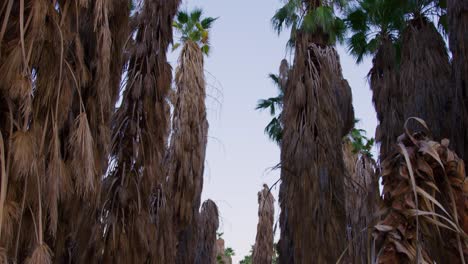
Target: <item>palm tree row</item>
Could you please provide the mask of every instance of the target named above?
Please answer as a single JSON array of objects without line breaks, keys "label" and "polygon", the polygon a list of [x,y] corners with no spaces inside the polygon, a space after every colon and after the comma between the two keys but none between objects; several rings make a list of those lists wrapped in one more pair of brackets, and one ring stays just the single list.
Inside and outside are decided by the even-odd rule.
[{"label": "palm tree row", "polygon": [[[180,0],[113,1],[109,0],[87,1],[8,0],[0,4],[0,68],[4,74],[0,78],[0,263],[186,263],[187,258],[197,259],[197,263],[212,263],[218,220],[217,206],[208,200],[200,210],[208,126],[204,101],[206,94],[205,89],[203,57],[209,51],[208,32],[215,18],[202,19],[202,12],[197,10],[189,15],[183,12],[178,13]],[[166,51],[173,42],[173,19],[178,12],[176,29],[181,32],[183,49],[176,74],[176,91],[171,90],[172,70],[166,58]]]},{"label": "palm tree row", "polygon": [[[383,263],[405,263],[418,260],[442,262],[450,259],[450,263],[465,263],[467,249],[466,208],[458,203],[467,200],[463,181],[448,185],[436,167],[449,171],[452,166],[462,166],[460,177],[465,178],[463,163],[445,160],[446,153],[435,143],[420,151],[433,153],[432,158],[441,162],[435,164],[435,183],[418,182],[404,183],[428,194],[417,197],[407,209],[434,216],[428,225],[454,224],[456,228],[442,228],[438,236],[430,236],[415,223],[416,241],[427,241],[422,247],[418,246],[415,254],[407,254],[402,250],[411,248],[414,244],[376,244],[382,247],[372,250],[369,238],[372,231],[383,232],[372,228],[380,218],[375,213],[380,202],[376,172],[386,174],[380,164],[394,164],[395,152],[405,156],[396,141],[413,151],[414,147],[403,141],[402,133],[413,139],[413,132],[429,130],[420,122],[405,122],[414,115],[425,120],[430,128],[431,138],[446,145],[450,144],[461,158],[465,158],[466,126],[466,108],[463,83],[466,78],[466,40],[467,6],[466,1],[420,0],[408,1],[390,0],[322,1],[301,1],[289,0],[277,11],[272,20],[274,28],[280,31],[286,27],[291,29],[291,39],[288,44],[294,51],[294,64],[282,68],[283,76],[270,75],[281,91],[277,97],[259,101],[258,109],[269,109],[274,118],[265,129],[270,138],[279,143],[281,150],[280,224],[281,236],[278,246],[280,263],[332,263],[338,260],[360,263],[379,261]],[[347,43],[350,52],[359,64],[366,56],[373,56],[372,67],[368,76],[379,123],[376,133],[376,140],[380,147],[379,163],[367,159],[373,139],[366,141],[360,130],[352,129],[353,116],[349,87],[341,75],[338,59],[333,47],[336,40]],[[399,176],[391,174],[383,181],[384,189],[393,187]],[[443,35],[448,33],[453,57],[450,61]],[[396,258],[387,259],[381,250],[394,250]],[[382,201],[384,210],[391,210],[388,203],[392,198],[391,194]],[[402,222],[417,223],[418,216],[413,214]],[[427,157],[415,156],[410,163],[418,161]],[[390,217],[379,212],[383,222]],[[337,9],[343,18],[334,15]],[[429,172],[417,171],[418,174],[425,175]],[[418,208],[418,201],[426,204]],[[347,236],[344,227],[351,231]],[[343,241],[348,239],[346,250]],[[346,166],[342,165],[343,154]],[[345,152],[341,152],[341,141]],[[408,234],[397,233],[400,237]],[[361,204],[360,210],[354,209]]]}]

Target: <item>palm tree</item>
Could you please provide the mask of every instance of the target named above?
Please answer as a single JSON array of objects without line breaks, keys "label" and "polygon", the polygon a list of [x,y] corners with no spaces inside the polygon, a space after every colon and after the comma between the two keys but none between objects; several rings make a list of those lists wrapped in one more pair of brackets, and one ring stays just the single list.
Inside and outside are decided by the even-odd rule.
[{"label": "palm tree", "polygon": [[389,147],[400,134],[399,129],[404,121],[403,116],[403,110],[400,102],[402,97],[402,93],[399,80],[400,78],[398,69],[400,48],[399,37],[400,32],[404,24],[402,5],[402,1],[398,0],[359,0],[356,5],[349,10],[346,20],[348,27],[352,34],[347,40],[349,52],[356,58],[357,63],[361,63],[365,56],[373,56],[373,65],[368,75],[370,83],[370,87],[373,93],[373,100],[379,121],[379,125],[376,132],[376,140],[380,145],[380,159],[384,159]]},{"label": "palm tree", "polygon": [[8,176],[2,184],[1,224],[2,228],[0,243],[2,257],[10,262],[31,263],[69,262],[72,257],[85,256],[93,234],[92,230],[98,223],[99,199],[101,178],[107,169],[107,157],[110,146],[110,119],[119,89],[123,40],[118,39],[119,34],[125,33],[128,14],[128,2],[122,0],[93,3],[66,1],[54,2],[39,0],[35,1],[8,1],[1,5],[2,29],[0,33],[0,67],[5,74],[0,79],[1,122],[0,127],[5,144],[3,159],[6,164],[4,176]]},{"label": "palm tree", "polygon": [[[462,131],[468,126],[468,87],[468,62],[468,31],[466,30],[468,27],[468,0],[448,0],[444,2],[447,6],[449,42],[449,46],[452,53],[452,80],[455,91],[456,98],[461,98],[461,100],[454,100],[454,110],[452,114],[452,124],[459,124],[451,131],[455,134],[452,136],[453,144],[457,154],[461,156],[465,161],[465,164],[468,160],[468,147],[466,147],[468,140],[468,135]],[[440,0],[443,5],[444,1]]]},{"label": "palm tree", "polygon": [[[343,153],[345,166],[348,173],[345,180],[347,226],[348,229],[347,234],[349,243],[347,251],[349,257],[348,261],[352,263],[372,263],[368,258],[371,254],[370,249],[371,239],[371,229],[375,224],[377,219],[375,214],[377,211],[380,198],[378,179],[376,164],[369,152],[369,147],[372,145],[368,143],[364,144],[365,139],[362,139],[361,134],[355,135],[361,131],[353,128],[352,138],[345,139],[343,143]],[[372,139],[368,142],[372,143]]]},{"label": "palm tree", "polygon": [[204,166],[208,133],[208,124],[205,105],[206,91],[204,73],[204,57],[209,51],[209,30],[216,19],[209,17],[202,19],[203,13],[201,9],[196,9],[189,13],[180,11],[174,24],[175,29],[181,34],[180,41],[176,46],[183,45],[179,60],[179,64],[176,70],[175,83],[177,89],[172,122],[172,132],[169,153],[169,164],[168,174],[170,181],[174,204],[175,230],[178,238],[176,263],[190,263],[195,259],[198,239],[197,235],[198,225],[198,213],[203,185]]},{"label": "palm tree", "polygon": [[211,200],[207,200],[202,204],[198,225],[198,239],[199,241],[197,246],[196,253],[195,264],[204,264],[206,263],[211,264],[216,263],[216,254],[215,249],[217,237],[217,232],[219,225],[219,214],[218,209],[215,203]]},{"label": "palm tree", "polygon": [[256,240],[252,256],[252,263],[257,264],[268,263],[272,263],[274,252],[274,232],[273,228],[274,222],[274,199],[272,195],[268,186],[264,184],[263,188],[258,194],[258,202],[259,206],[258,213],[259,220],[258,220]]},{"label": "palm tree", "polygon": [[284,93],[282,118],[283,122],[283,135],[281,143],[281,184],[279,201],[282,209],[280,218],[281,238],[278,246],[280,263],[331,263],[336,261],[345,246],[345,213],[343,190],[345,173],[341,148],[342,137],[352,128],[354,117],[352,109],[350,87],[343,78],[337,52],[333,47],[334,43],[341,38],[345,23],[334,15],[332,1],[307,1],[289,0],[272,18],[273,26],[280,32],[285,27],[291,28],[291,42],[295,52],[295,58]]},{"label": "palm tree", "polygon": [[[401,45],[400,86],[402,90],[402,101],[404,112],[404,120],[415,115],[425,120],[432,129],[433,136],[435,140],[440,140],[444,138],[450,138],[452,128],[447,116],[453,112],[450,108],[452,100],[456,99],[456,94],[452,92],[454,90],[449,83],[450,77],[450,67],[448,54],[445,42],[441,35],[437,30],[433,22],[428,18],[435,13],[440,13],[439,8],[434,1],[424,0],[410,1],[405,8],[407,13],[411,18],[407,21],[401,35]],[[409,129],[416,131],[415,127],[410,125]],[[403,123],[399,125],[402,127]]]},{"label": "palm tree", "polygon": [[163,168],[169,129],[169,112],[168,98],[171,82],[171,68],[166,58],[166,51],[172,40],[172,20],[178,10],[179,0],[145,0],[135,18],[135,27],[128,38],[130,42],[129,59],[126,69],[126,81],[121,105],[114,114],[112,120],[112,132],[111,167],[103,183],[102,204],[100,217],[101,222],[95,259],[107,263],[174,263],[176,242],[173,227],[171,192]]}]

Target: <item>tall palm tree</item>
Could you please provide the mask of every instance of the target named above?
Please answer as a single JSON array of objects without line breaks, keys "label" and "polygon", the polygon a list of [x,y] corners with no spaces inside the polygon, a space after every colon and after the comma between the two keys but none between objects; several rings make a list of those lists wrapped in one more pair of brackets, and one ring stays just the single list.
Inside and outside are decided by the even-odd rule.
[{"label": "tall palm tree", "polygon": [[452,82],[456,92],[455,96],[463,100],[456,100],[453,102],[455,111],[453,111],[452,116],[453,124],[459,124],[453,130],[454,135],[451,137],[454,141],[453,146],[458,154],[467,162],[468,156],[468,148],[466,145],[468,142],[468,135],[462,131],[468,126],[468,54],[468,0],[446,0],[447,7],[449,36],[449,46],[452,53]]},{"label": "tall palm tree", "polygon": [[206,87],[204,75],[204,57],[209,51],[209,30],[216,19],[210,17],[202,18],[203,14],[202,9],[196,9],[189,13],[180,11],[174,24],[175,29],[181,34],[180,41],[176,46],[181,45],[182,49],[180,56],[175,78],[176,96],[172,121],[172,132],[169,153],[169,167],[168,171],[174,204],[175,230],[178,239],[176,263],[190,263],[195,259],[198,239],[197,235],[198,225],[198,212],[200,207],[208,133],[208,125],[205,102],[206,94]]},{"label": "tall palm tree", "polygon": [[349,257],[348,261],[352,263],[372,263],[368,257],[371,255],[370,249],[371,241],[371,231],[376,222],[376,214],[380,198],[378,179],[376,164],[365,148],[361,150],[356,148],[356,144],[363,144],[352,138],[350,139],[345,139],[343,143],[343,153],[345,166],[348,173],[345,179],[347,225],[348,230],[347,234],[349,243],[347,252]]},{"label": "tall palm tree", "polygon": [[380,159],[384,159],[387,152],[390,146],[399,135],[399,128],[404,121],[403,116],[403,110],[400,102],[402,97],[402,92],[400,87],[398,66],[399,62],[399,34],[404,24],[402,5],[402,0],[359,0],[356,5],[349,10],[346,20],[348,27],[351,32],[351,36],[347,40],[349,52],[356,58],[357,63],[361,63],[365,56],[373,56],[373,65],[368,75],[370,83],[370,87],[373,93],[373,102],[376,110],[379,123],[376,133],[376,140],[380,145]]},{"label": "tall palm tree", "polygon": [[272,195],[268,186],[264,184],[263,188],[258,194],[258,202],[259,206],[258,213],[259,220],[258,221],[256,239],[252,255],[252,263],[260,264],[265,263],[272,263],[274,252],[274,232],[273,228],[274,222],[274,199]]},{"label": "tall palm tree", "polygon": [[126,73],[127,79],[123,93],[122,104],[113,115],[112,124],[112,132],[111,167],[104,181],[103,186],[100,232],[94,259],[107,263],[174,263],[176,242],[173,227],[171,193],[163,167],[168,138],[170,109],[168,103],[168,98],[171,82],[171,69],[166,57],[166,51],[172,40],[172,21],[178,9],[179,0],[145,0],[135,18],[135,27],[127,39],[130,47]]},{"label": "tall palm tree", "polygon": [[211,200],[208,200],[203,203],[201,208],[200,215],[198,223],[198,235],[199,241],[197,246],[196,253],[195,264],[204,264],[206,263],[211,264],[216,263],[216,249],[215,249],[217,237],[217,231],[219,227],[219,214],[218,209],[215,203]]},{"label": "tall palm tree", "polygon": [[284,127],[281,145],[281,184],[279,201],[282,209],[280,218],[281,236],[279,246],[280,263],[331,263],[336,261],[344,248],[346,222],[343,191],[344,173],[345,173],[341,148],[341,139],[352,128],[354,117],[352,110],[350,87],[343,78],[337,52],[333,47],[334,42],[341,37],[344,27],[344,22],[334,15],[332,1],[303,1],[291,0],[286,2],[285,6],[277,11],[272,21],[275,28],[280,32],[285,27],[291,28],[291,36],[295,54],[295,60],[290,73],[284,94],[282,118]]},{"label": "tall palm tree", "polygon": [[[433,136],[435,140],[440,140],[444,138],[450,138],[452,128],[447,116],[451,114],[451,100],[454,100],[456,95],[452,91],[454,90],[449,83],[450,77],[450,67],[448,54],[445,42],[433,23],[429,18],[434,12],[438,12],[439,7],[436,2],[428,0],[417,0],[413,1],[409,1],[405,9],[410,18],[406,23],[401,35],[401,45],[400,86],[402,90],[402,101],[404,112],[404,120],[415,115],[425,120],[432,129]],[[409,128],[414,131],[414,127],[410,125]],[[402,127],[403,123],[399,125]]]},{"label": "tall palm tree", "polygon": [[0,14],[2,21],[0,36],[0,67],[6,74],[0,78],[0,95],[2,120],[0,129],[6,142],[4,154],[8,184],[2,185],[2,223],[1,252],[10,261],[36,263],[63,262],[86,255],[93,228],[98,221],[100,186],[101,178],[107,169],[110,132],[110,117],[117,97],[120,80],[120,69],[123,64],[121,49],[125,41],[118,39],[120,32],[125,32],[128,9],[128,1],[100,1],[95,3],[68,1],[54,2],[39,0],[35,1],[8,1],[1,5]]}]

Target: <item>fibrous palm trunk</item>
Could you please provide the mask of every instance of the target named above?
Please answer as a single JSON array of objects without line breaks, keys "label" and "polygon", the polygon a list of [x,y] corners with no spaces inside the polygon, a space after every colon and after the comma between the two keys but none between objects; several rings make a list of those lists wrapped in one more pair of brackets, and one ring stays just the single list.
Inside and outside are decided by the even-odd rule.
[{"label": "fibrous palm trunk", "polygon": [[5,1],[0,6],[0,16],[2,23],[0,34],[0,68],[5,74],[0,79],[1,122],[0,129],[5,136],[7,168],[10,179],[7,189],[6,210],[1,240],[9,261],[41,263],[52,261],[60,263],[80,259],[88,249],[93,227],[97,224],[97,216],[101,177],[106,171],[110,137],[109,122],[118,93],[122,63],[120,56],[123,41],[118,39],[119,32],[125,32],[125,26],[117,29],[122,18],[128,17],[128,3],[124,1],[56,1],[52,2],[44,0],[23,1]]},{"label": "fibrous palm trunk", "polygon": [[455,92],[452,103],[454,111],[451,113],[453,128],[451,138],[454,142],[453,146],[460,157],[467,161],[468,157],[468,135],[465,131],[468,124],[468,0],[447,0],[448,12],[449,38],[449,46],[452,53],[452,82]]},{"label": "fibrous palm trunk", "polygon": [[216,258],[216,233],[218,229],[219,225],[219,216],[218,209],[215,203],[210,200],[208,200],[203,203],[200,214],[199,218],[197,231],[199,235],[198,236],[198,240],[196,252],[195,264],[213,264],[217,263]]},{"label": "fibrous palm trunk", "polygon": [[175,263],[175,237],[172,226],[173,226],[171,194],[163,167],[167,146],[170,110],[167,102],[171,81],[171,68],[167,61],[166,51],[172,40],[172,20],[178,10],[179,0],[144,0],[142,10],[135,17],[136,26],[129,52],[130,57],[126,74],[127,80],[121,105],[115,113],[112,120],[113,141],[111,155],[112,167],[103,184],[101,227],[96,260],[106,263]]},{"label": "fibrous palm trunk", "polygon": [[188,40],[184,46],[179,59],[179,65],[176,70],[175,83],[177,88],[172,125],[171,145],[169,152],[169,172],[174,204],[175,229],[178,239],[176,263],[188,263],[195,259],[197,245],[198,213],[200,206],[208,132],[208,125],[206,114],[205,99],[206,95],[203,54],[198,44]]},{"label": "fibrous palm trunk", "polygon": [[[400,73],[400,86],[402,91],[400,103],[402,104],[404,121],[411,117],[418,117],[423,119],[432,128],[432,134],[435,140],[439,140],[450,137],[451,132],[450,121],[447,116],[450,114],[450,100],[453,100],[452,88],[449,84],[450,72],[449,58],[444,41],[432,22],[422,16],[411,20],[403,32],[402,37],[402,47]],[[416,122],[412,122],[407,127],[412,131],[417,130]],[[399,129],[399,134],[404,133],[403,129],[404,123],[396,124]]]},{"label": "fibrous palm trunk", "polygon": [[273,229],[274,215],[274,199],[267,185],[264,185],[264,188],[258,194],[258,200],[259,206],[258,213],[259,221],[257,227],[256,241],[254,247],[252,259],[252,264],[271,264],[274,251],[274,233]]},{"label": "fibrous palm trunk", "polygon": [[344,188],[344,177],[345,171],[341,147],[342,137],[347,134],[353,121],[350,91],[349,85],[343,79],[336,49],[319,41],[323,37],[298,33],[295,49],[295,60],[285,93],[283,114],[284,132],[281,147],[281,184],[280,195],[281,215],[280,219],[281,231],[281,239],[279,243],[280,262],[291,261],[290,263],[331,263],[336,261],[345,247],[346,224]]},{"label": "fibrous palm trunk", "polygon": [[384,36],[380,46],[373,59],[373,66],[368,75],[370,83],[370,87],[373,93],[372,99],[375,107],[379,124],[376,130],[376,140],[380,145],[380,152],[379,159],[383,160],[388,152],[391,144],[399,135],[399,131],[398,127],[404,122],[403,117],[403,110],[400,104],[401,97],[401,90],[399,80],[399,75],[397,63],[397,56],[395,48],[389,36]]},{"label": "fibrous palm trunk", "polygon": [[371,263],[370,259],[371,253],[369,249],[371,248],[371,229],[377,221],[376,213],[380,196],[378,178],[376,171],[375,161],[370,157],[364,154],[354,153],[350,142],[343,142],[343,148],[344,162],[348,173],[345,179],[346,210],[347,220],[347,240],[349,241],[348,254],[350,263]]}]

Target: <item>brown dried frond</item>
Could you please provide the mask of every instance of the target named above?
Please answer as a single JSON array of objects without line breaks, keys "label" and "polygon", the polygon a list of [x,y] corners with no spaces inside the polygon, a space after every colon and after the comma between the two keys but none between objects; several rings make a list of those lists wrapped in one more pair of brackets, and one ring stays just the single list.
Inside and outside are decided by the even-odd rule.
[{"label": "brown dried frond", "polygon": [[14,241],[15,234],[18,221],[20,217],[21,212],[18,204],[14,201],[7,201],[4,206],[1,235],[2,239],[0,246],[8,248],[10,242]]},{"label": "brown dried frond", "polygon": [[382,164],[383,193],[384,197],[380,210],[383,212],[382,219],[374,228],[374,238],[377,246],[376,255],[378,263],[407,263],[414,262],[419,259],[431,263],[463,263],[461,257],[467,253],[466,212],[467,196],[465,186],[465,174],[463,161],[447,148],[448,144],[447,139],[440,143],[431,140],[419,132],[412,135],[408,133],[400,138],[398,147]]},{"label": "brown dried frond", "polygon": [[12,151],[12,169],[13,175],[15,179],[23,179],[30,176],[34,176],[38,171],[38,153],[37,155],[38,148],[36,140],[32,132],[28,131],[18,131],[13,134],[11,138],[12,142],[11,153]]},{"label": "brown dried frond", "polygon": [[72,153],[72,165],[74,169],[72,172],[75,182],[75,186],[77,193],[83,197],[90,197],[96,191],[98,179],[96,178],[96,174],[94,160],[95,162],[94,152],[93,139],[88,122],[87,115],[83,112],[74,120],[74,126],[70,140],[69,147]]},{"label": "brown dried frond", "polygon": [[207,263],[209,264],[216,263],[215,247],[216,241],[216,232],[219,226],[219,214],[218,209],[215,203],[211,200],[206,200],[202,205],[202,206],[198,222],[198,241],[197,246],[195,264],[203,264]]},{"label": "brown dried frond", "polygon": [[43,245],[37,245],[31,255],[26,259],[25,264],[52,264],[52,257],[53,255],[51,249],[45,244],[41,244]]},{"label": "brown dried frond", "polygon": [[[106,178],[103,191],[104,208],[106,225],[102,227],[106,244],[103,251],[103,261],[119,263],[174,263],[175,255],[175,234],[173,224],[171,203],[165,200],[171,198],[163,163],[166,154],[169,118],[169,107],[166,100],[172,77],[171,68],[167,61],[166,51],[172,40],[172,21],[179,4],[178,0],[148,0],[143,2],[141,12],[135,16],[134,31],[120,39],[115,36],[112,40],[123,46],[126,41],[133,42],[138,48],[128,52],[127,80],[123,93],[122,103],[112,117],[112,143],[111,154],[115,167]],[[112,84],[120,84],[119,80],[110,75]],[[118,37],[120,33],[118,28],[114,28],[110,30]],[[113,99],[118,95],[118,90],[109,93]],[[104,31],[101,40],[106,43],[106,35]],[[114,11],[120,14],[121,10],[114,6]],[[117,67],[111,67],[112,72],[118,72]],[[111,46],[113,52],[122,53]],[[109,5],[117,3],[114,1],[108,1]],[[117,25],[122,21],[114,21]]]},{"label": "brown dried frond", "polygon": [[263,188],[258,194],[258,202],[259,206],[258,213],[259,221],[257,227],[256,241],[254,247],[252,259],[252,264],[264,264],[271,263],[274,252],[274,233],[273,229],[274,219],[274,199],[272,195],[268,186],[264,183]]}]

